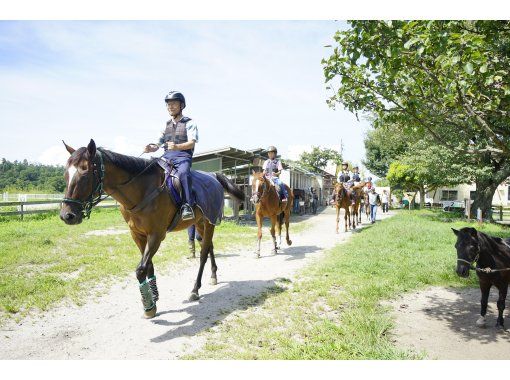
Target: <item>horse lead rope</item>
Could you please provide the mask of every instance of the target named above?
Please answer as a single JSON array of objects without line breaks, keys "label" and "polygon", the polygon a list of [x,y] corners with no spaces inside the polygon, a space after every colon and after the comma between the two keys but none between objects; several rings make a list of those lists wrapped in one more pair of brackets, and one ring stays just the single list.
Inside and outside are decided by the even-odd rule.
[{"label": "horse lead rope", "polygon": [[[484,273],[488,274],[496,272],[508,271],[510,268],[493,269],[489,267],[483,268],[478,267],[478,266],[474,267],[472,263],[477,262],[478,265],[478,259],[480,255],[479,251],[476,256],[472,261],[468,261],[463,259],[457,259],[457,261],[465,262],[465,263],[469,264],[470,271],[471,270],[475,270],[475,271]],[[504,242],[503,243],[509,247],[510,249],[510,246]]]}]

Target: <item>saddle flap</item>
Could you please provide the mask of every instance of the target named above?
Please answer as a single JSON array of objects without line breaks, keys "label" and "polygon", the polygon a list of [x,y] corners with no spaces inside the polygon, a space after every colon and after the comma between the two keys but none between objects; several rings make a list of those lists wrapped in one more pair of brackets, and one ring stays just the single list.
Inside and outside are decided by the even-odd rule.
[{"label": "saddle flap", "polygon": [[176,169],[169,163],[163,158],[159,158],[157,162],[160,167],[164,170],[165,175],[164,179],[164,183],[166,186],[169,192],[173,197],[177,204],[180,204],[182,200],[182,188],[181,183],[176,173]]}]

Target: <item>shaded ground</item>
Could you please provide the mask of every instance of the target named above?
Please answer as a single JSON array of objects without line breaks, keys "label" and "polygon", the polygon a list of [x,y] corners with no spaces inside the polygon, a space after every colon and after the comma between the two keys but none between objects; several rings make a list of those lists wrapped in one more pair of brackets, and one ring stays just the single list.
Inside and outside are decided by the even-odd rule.
[{"label": "shaded ground", "polygon": [[[424,353],[427,358],[434,359],[510,359],[510,332],[501,330],[495,328],[497,313],[496,303],[498,294],[496,289],[491,290],[487,315],[487,327],[481,329],[475,325],[480,313],[480,290],[471,288],[463,289],[434,287],[420,292],[404,295],[391,304],[396,321],[396,327],[394,331],[396,344],[402,348],[409,348],[415,351]],[[506,325],[510,327],[510,320],[505,309]]]}]

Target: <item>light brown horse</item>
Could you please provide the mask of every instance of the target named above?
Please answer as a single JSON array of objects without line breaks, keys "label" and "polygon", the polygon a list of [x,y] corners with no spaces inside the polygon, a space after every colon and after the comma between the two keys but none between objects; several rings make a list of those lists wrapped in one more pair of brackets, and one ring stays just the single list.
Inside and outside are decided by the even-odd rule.
[{"label": "light brown horse", "polygon": [[[255,255],[258,259],[260,256],[260,249],[261,243],[263,218],[268,217],[271,221],[271,230],[270,230],[274,245],[273,255],[277,253],[281,246],[281,233],[283,222],[285,222],[286,232],[286,241],[289,246],[293,243],[289,237],[289,222],[291,210],[294,198],[293,192],[287,185],[283,184],[286,187],[288,195],[287,202],[281,202],[276,187],[272,184],[270,180],[266,178],[263,172],[257,172],[253,171],[252,192],[251,200],[255,207],[255,215],[258,228],[258,236],[257,247]],[[275,228],[279,238],[279,242],[276,241]]]},{"label": "light brown horse", "polygon": [[[345,211],[344,217],[345,223],[345,232],[348,232],[348,227],[355,230],[357,220],[360,219],[359,212],[362,189],[364,185],[364,182],[347,189],[344,183],[335,183],[334,191],[336,200],[336,233],[339,233],[340,210],[343,208]],[[352,192],[355,194],[355,201],[353,205],[351,197]],[[352,222],[351,219],[351,214],[352,216]]]},{"label": "light brown horse", "polygon": [[[66,166],[65,177],[67,183],[65,195],[61,208],[60,217],[65,223],[72,225],[81,223],[84,217],[89,217],[92,206],[100,202],[104,193],[110,195],[120,203],[120,210],[130,229],[131,235],[143,256],[136,270],[136,276],[139,282],[145,318],[153,318],[156,313],[156,302],[159,297],[152,259],[168,231],[180,231],[194,224],[203,240],[200,255],[200,264],[197,278],[189,299],[194,301],[199,299],[198,291],[201,286],[202,273],[209,254],[211,258],[211,283],[215,285],[217,281],[217,269],[213,249],[213,237],[215,225],[205,218],[200,208],[195,206],[194,210],[195,218],[187,221],[182,221],[176,205],[164,186],[164,171],[156,164],[156,160],[148,160],[127,156],[96,147],[95,143],[92,139],[87,147],[82,147],[76,150],[64,143],[70,155]],[[244,200],[244,193],[221,173],[215,173],[212,180],[214,191],[227,192],[240,200]],[[221,202],[218,207],[223,207]]]}]

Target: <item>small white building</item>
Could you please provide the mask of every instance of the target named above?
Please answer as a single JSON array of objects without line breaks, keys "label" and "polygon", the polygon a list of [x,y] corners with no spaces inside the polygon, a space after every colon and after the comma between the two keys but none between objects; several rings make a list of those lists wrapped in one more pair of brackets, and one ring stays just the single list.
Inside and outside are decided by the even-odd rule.
[{"label": "small white building", "polygon": [[[459,201],[463,202],[466,199],[474,200],[474,196],[476,191],[476,184],[462,184],[454,187],[444,187],[430,192],[426,192],[426,201],[432,199],[434,204],[439,204],[444,201]],[[509,185],[505,182],[498,186],[493,197],[492,205],[505,206],[510,205],[510,198]],[[420,194],[418,193],[415,200],[416,204],[420,202]]]}]

